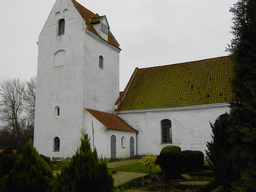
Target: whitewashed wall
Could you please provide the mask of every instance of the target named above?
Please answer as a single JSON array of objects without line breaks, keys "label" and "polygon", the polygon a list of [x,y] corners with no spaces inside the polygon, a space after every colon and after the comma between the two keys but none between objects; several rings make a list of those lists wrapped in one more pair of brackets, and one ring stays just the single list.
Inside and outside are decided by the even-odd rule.
[{"label": "whitewashed wall", "polygon": [[[103,40],[101,42],[97,39],[93,38],[92,33],[86,33],[84,43],[84,54],[83,75],[84,87],[83,85],[84,103],[83,103],[85,107],[91,109],[108,112],[113,112],[115,108],[115,103],[119,95],[119,51],[115,48],[105,44]],[[103,56],[104,62],[103,69],[99,68],[99,56]]]},{"label": "whitewashed wall", "polygon": [[[229,112],[229,108],[227,104],[210,104],[208,105],[185,107],[162,109],[144,110],[124,111],[118,112],[118,116],[119,116],[123,119],[129,124],[139,131],[138,138],[138,155],[144,155],[151,154],[158,155],[163,147],[170,145],[180,146],[182,150],[199,150],[205,153],[206,148],[206,142],[211,140],[211,132],[210,122],[214,123],[216,118],[220,115],[226,112]],[[166,119],[171,120],[172,124],[172,134],[173,144],[161,144],[161,120]]]},{"label": "whitewashed wall", "polygon": [[[129,158],[130,156],[130,137],[134,138],[134,153],[136,156],[136,132],[123,131],[113,130],[111,129],[107,130],[107,128],[93,116],[85,110],[84,127],[84,128],[89,135],[91,144],[92,147],[96,147],[98,155],[99,156],[105,157],[107,158],[111,158],[111,151],[110,147],[111,143],[111,136],[114,135],[116,136],[116,157],[119,158]],[[121,145],[121,138],[125,136],[125,143],[123,148]]]},{"label": "whitewashed wall", "polygon": [[[35,118],[34,145],[39,153],[52,157],[71,157],[80,145],[81,130],[84,128],[84,108],[89,108],[104,111],[113,111],[115,102],[118,97],[119,91],[119,50],[111,46],[100,38],[93,35],[86,31],[86,24],[74,6],[71,0],[57,0],[51,11],[47,20],[40,34],[38,44],[37,94]],[[60,18],[65,18],[65,34],[60,36],[57,35],[58,23]],[[60,137],[60,151],[54,151],[54,137]],[[99,57],[101,54],[104,58],[104,69],[99,69]],[[54,114],[56,105],[60,107],[60,116],[56,118]]]}]

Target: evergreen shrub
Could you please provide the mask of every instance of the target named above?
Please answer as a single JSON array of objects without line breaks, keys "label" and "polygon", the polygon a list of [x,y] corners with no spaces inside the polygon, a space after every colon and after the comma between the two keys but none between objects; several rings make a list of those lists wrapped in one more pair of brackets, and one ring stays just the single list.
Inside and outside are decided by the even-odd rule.
[{"label": "evergreen shrub", "polygon": [[237,177],[238,177],[232,165],[232,160],[230,157],[230,151],[231,151],[233,147],[229,140],[231,136],[229,131],[229,127],[232,126],[231,120],[230,119],[230,115],[226,114],[223,114],[217,118],[214,124],[211,124],[212,130],[212,140],[211,142],[207,142],[207,145],[208,151],[206,151],[207,154],[209,159],[209,163],[213,173],[214,173],[216,179],[223,188],[223,191],[229,191],[231,187],[231,184],[236,181]]},{"label": "evergreen shrub", "polygon": [[44,161],[51,167],[51,171],[53,168],[50,157],[47,157],[42,154],[40,154],[40,157],[44,159]]},{"label": "evergreen shrub", "polygon": [[157,159],[155,163],[160,165],[162,171],[164,175],[165,180],[182,178],[181,177],[181,173],[184,171],[185,163],[186,156],[185,155],[181,153],[181,148],[177,146],[165,146],[161,151],[159,156],[157,156]]},{"label": "evergreen shrub", "polygon": [[52,191],[54,183],[54,177],[51,170],[50,166],[41,158],[36,150],[33,146],[32,139],[31,139],[25,144],[23,153],[16,162],[13,168],[8,175],[4,177],[2,181],[2,185],[0,191],[5,192],[16,192],[20,191],[33,192],[45,192]]},{"label": "evergreen shrub", "polygon": [[111,173],[108,171],[106,159],[98,158],[97,152],[95,148],[92,151],[90,144],[90,140],[87,133],[82,132],[81,145],[79,149],[77,150],[75,155],[73,155],[68,164],[64,164],[61,170],[61,174],[57,174],[57,183],[54,191],[59,192],[80,192],[84,191],[89,192],[109,192],[114,191],[114,180]]},{"label": "evergreen shrub", "polygon": [[10,154],[4,155],[2,159],[1,158],[0,167],[0,177],[4,177],[4,176],[9,174],[13,167],[15,163],[18,159],[19,157],[18,155],[13,153],[14,154]]},{"label": "evergreen shrub", "polygon": [[199,151],[185,150],[187,151],[182,151],[183,154],[187,157],[185,161],[185,165],[186,171],[192,172],[195,171],[199,171],[203,168],[204,160],[204,156],[203,152]]},{"label": "evergreen shrub", "polygon": [[2,152],[6,155],[8,154],[12,154],[13,152],[13,148],[9,146]]},{"label": "evergreen shrub", "polygon": [[23,153],[23,149],[18,149],[16,153],[16,154],[21,155]]}]

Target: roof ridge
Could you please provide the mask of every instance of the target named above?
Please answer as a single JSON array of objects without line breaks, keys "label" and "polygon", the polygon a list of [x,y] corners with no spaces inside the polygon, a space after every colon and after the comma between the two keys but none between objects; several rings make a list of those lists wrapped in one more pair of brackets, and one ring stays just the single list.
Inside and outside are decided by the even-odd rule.
[{"label": "roof ridge", "polygon": [[178,65],[183,65],[191,63],[196,63],[200,62],[213,60],[223,58],[227,58],[231,56],[229,55],[225,56],[222,56],[209,58],[207,59],[193,60],[185,62],[181,62],[169,64],[159,65],[161,66],[156,66],[148,67],[140,68],[136,67],[140,70],[147,69],[159,68]]},{"label": "roof ridge", "polygon": [[139,132],[127,123],[120,117],[117,115],[113,113],[110,113],[96,110],[92,109],[85,108],[87,111],[105,126],[109,129],[125,131],[128,131]]},{"label": "roof ridge", "polygon": [[117,111],[132,110],[143,109],[176,107],[205,104],[214,103],[224,103],[229,102],[232,96],[231,86],[229,80],[231,74],[232,76],[232,63],[231,56],[223,56],[207,59],[177,64],[138,69],[137,73],[133,79],[130,78],[130,83],[129,87],[118,101],[118,106]]},{"label": "roof ridge", "polygon": [[[112,35],[108,35],[108,40],[103,39],[98,33],[90,22],[90,19],[99,18],[99,17],[103,17],[106,15],[100,16],[98,16],[100,15],[96,13],[96,14],[91,11],[90,10],[86,8],[75,0],[71,0],[73,3],[75,7],[83,19],[86,23],[87,27],[87,29],[99,37],[104,40],[111,45],[119,49],[120,49],[119,45],[114,37],[112,33],[111,34]],[[110,31],[108,32],[110,33]]]}]

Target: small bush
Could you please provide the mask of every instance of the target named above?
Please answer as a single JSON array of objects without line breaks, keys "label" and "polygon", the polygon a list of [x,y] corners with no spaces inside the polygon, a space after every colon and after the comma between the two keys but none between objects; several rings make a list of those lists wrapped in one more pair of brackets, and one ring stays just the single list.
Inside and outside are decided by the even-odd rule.
[{"label": "small bush", "polygon": [[106,159],[101,158],[99,159],[95,147],[92,151],[90,144],[88,134],[82,132],[81,145],[77,151],[75,155],[73,155],[68,164],[63,164],[60,175],[57,173],[57,184],[55,190],[57,192],[61,192],[74,191],[78,192],[82,191],[93,192],[110,192],[114,191],[114,180],[111,173],[108,171]]},{"label": "small bush", "polygon": [[17,154],[13,154],[9,153],[11,154],[4,155],[0,163],[0,177],[4,177],[4,176],[9,174],[13,167],[16,161],[17,161],[19,157]]},{"label": "small bush", "polygon": [[3,158],[4,154],[3,152],[0,152],[0,162],[2,158]]},{"label": "small bush", "polygon": [[202,169],[204,162],[204,155],[201,151],[197,151],[187,150],[186,151],[182,151],[183,154],[187,157],[185,161],[185,165],[186,171],[192,172],[193,171],[200,171]]},{"label": "small bush", "polygon": [[2,152],[6,155],[8,154],[12,154],[13,152],[13,148],[9,146]]},{"label": "small bush", "polygon": [[3,178],[2,185],[0,191],[9,191],[16,192],[20,191],[33,192],[45,192],[52,191],[54,183],[54,178],[51,169],[47,163],[41,158],[36,150],[33,146],[32,139],[30,139],[25,145],[23,154],[19,158],[16,162],[13,168],[9,174]]},{"label": "small bush", "polygon": [[165,146],[161,151],[159,156],[157,156],[156,164],[159,164],[164,175],[165,180],[182,178],[181,177],[181,174],[184,169],[184,166],[186,157],[185,155],[181,153],[181,151],[180,147],[176,146]]},{"label": "small bush", "polygon": [[142,157],[140,161],[140,164],[145,166],[150,167],[150,175],[151,173],[151,167],[155,166],[155,162],[157,158],[157,156],[153,155],[147,155],[149,156]]},{"label": "small bush", "polygon": [[16,153],[16,154],[21,155],[23,153],[23,149],[18,149]]},{"label": "small bush", "polygon": [[229,191],[231,187],[231,184],[236,181],[238,176],[233,167],[233,163],[232,160],[229,155],[230,155],[230,151],[232,150],[233,146],[229,141],[229,140],[231,136],[229,131],[229,127],[232,126],[232,122],[230,118],[230,115],[226,114],[224,114],[218,117],[213,125],[212,123],[211,125],[212,131],[212,140],[211,142],[207,142],[208,151],[206,151],[207,154],[209,158],[209,163],[213,173],[214,173],[216,179],[223,188],[223,191]]},{"label": "small bush", "polygon": [[40,153],[40,157],[44,159],[44,161],[51,167],[51,171],[53,168],[50,157],[47,157],[41,154]]}]

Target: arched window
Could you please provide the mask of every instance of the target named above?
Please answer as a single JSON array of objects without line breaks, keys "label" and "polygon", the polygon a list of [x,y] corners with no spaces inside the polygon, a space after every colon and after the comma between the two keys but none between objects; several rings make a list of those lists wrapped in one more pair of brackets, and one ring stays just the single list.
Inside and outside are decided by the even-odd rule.
[{"label": "arched window", "polygon": [[60,141],[59,137],[55,137],[54,140],[54,151],[60,151]]},{"label": "arched window", "polygon": [[55,118],[58,118],[60,115],[60,107],[58,106],[55,107],[55,113],[54,111],[55,115]]},{"label": "arched window", "polygon": [[165,119],[161,121],[161,125],[162,139],[162,143],[172,143],[172,125],[170,120],[169,119]]},{"label": "arched window", "polygon": [[121,147],[124,148],[125,148],[125,137],[123,135],[121,138]]},{"label": "arched window", "polygon": [[64,19],[60,19],[58,23],[58,36],[64,35],[65,31],[65,20]]},{"label": "arched window", "polygon": [[99,56],[99,68],[103,69],[103,60],[104,62],[103,56]]}]

